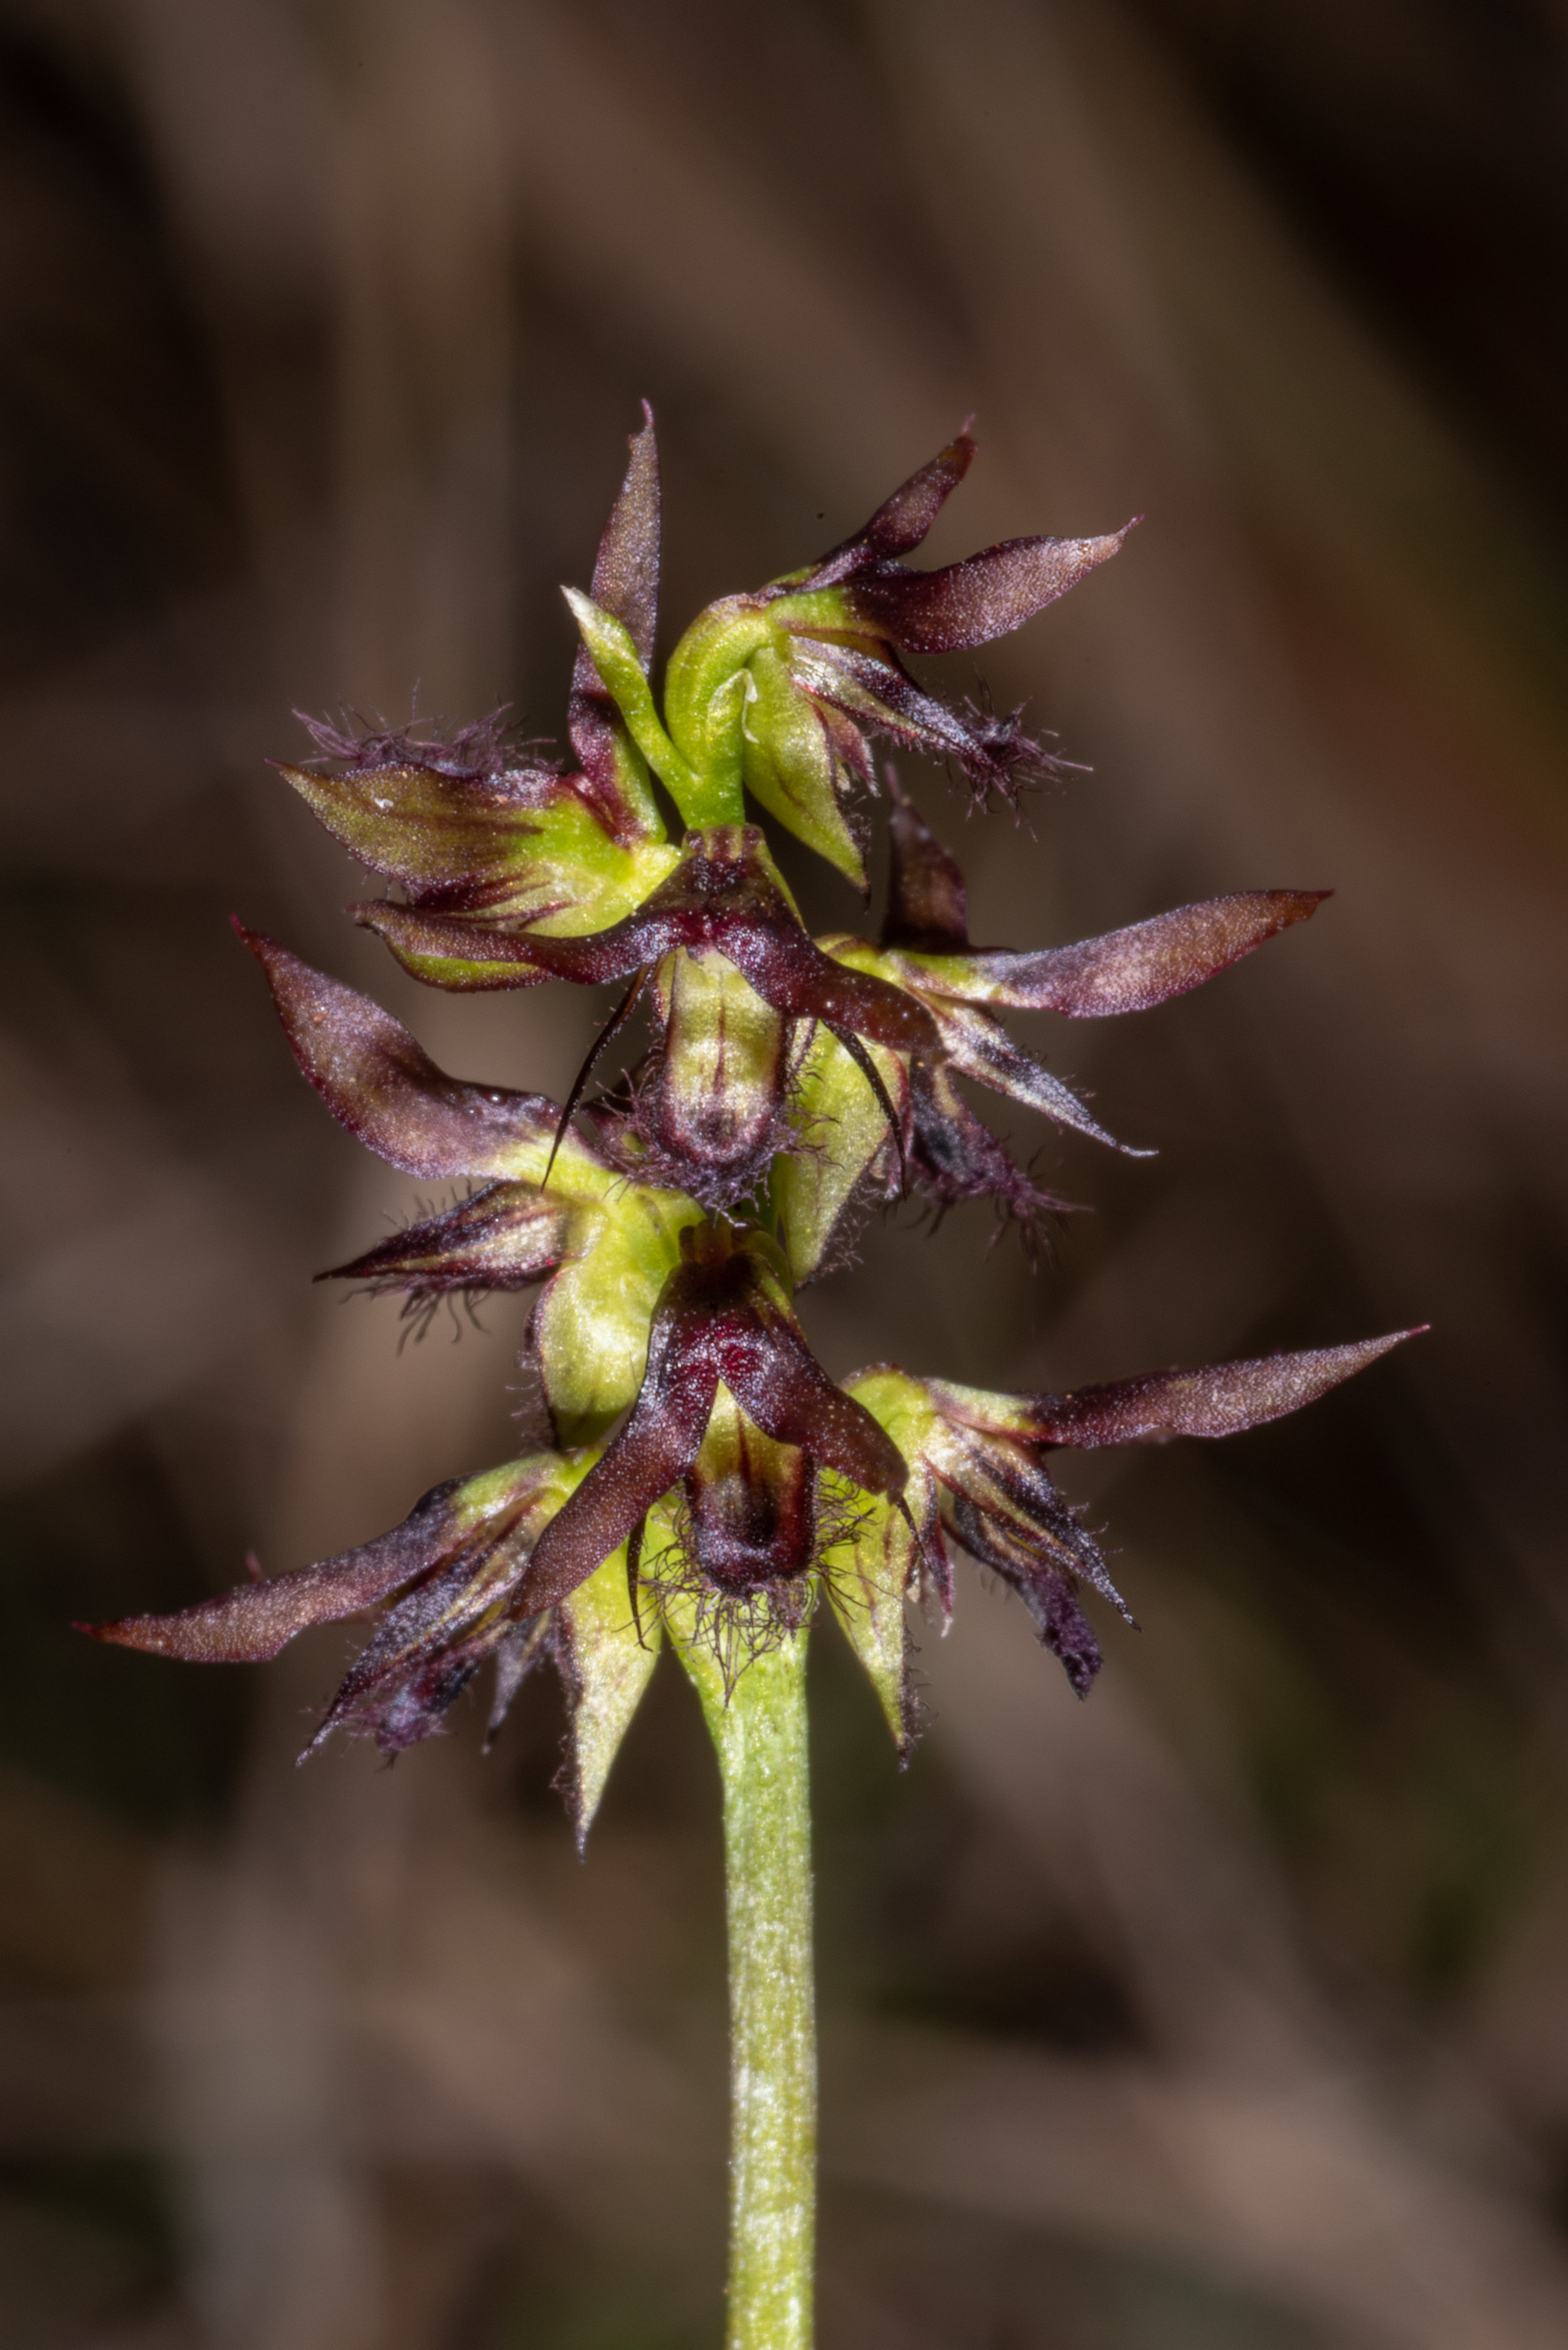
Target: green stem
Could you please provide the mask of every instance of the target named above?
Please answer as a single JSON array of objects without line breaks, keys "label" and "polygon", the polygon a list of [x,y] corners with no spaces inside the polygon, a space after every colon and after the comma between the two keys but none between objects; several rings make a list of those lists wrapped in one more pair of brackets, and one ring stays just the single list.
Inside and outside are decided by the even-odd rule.
[{"label": "green stem", "polygon": [[726,1701],[716,1673],[696,1677],[719,1759],[723,1790],[730,1974],[732,2127],[727,2350],[810,2350],[814,2267],[816,2069],[805,1690],[806,1635],[800,1631],[746,1667]]}]

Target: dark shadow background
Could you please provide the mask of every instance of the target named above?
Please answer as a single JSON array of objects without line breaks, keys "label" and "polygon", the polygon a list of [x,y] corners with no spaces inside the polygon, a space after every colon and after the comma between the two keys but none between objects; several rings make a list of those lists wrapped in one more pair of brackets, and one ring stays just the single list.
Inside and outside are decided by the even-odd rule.
[{"label": "dark shadow background", "polygon": [[[1116,566],[993,650],[984,671],[1083,764],[1022,831],[970,824],[940,775],[910,779],[966,859],[977,935],[1025,945],[1255,886],[1335,884],[1323,914],[1196,997],[1039,1043],[1158,1160],[1116,1164],[1041,1130],[1042,1167],[1092,1202],[1032,1277],[981,1212],[867,1234],[858,1268],[809,1295],[815,1342],[838,1371],[881,1355],[989,1386],[1067,1384],[1430,1320],[1434,1332],[1300,1419],[1223,1446],[1075,1464],[1142,1637],[1105,1627],[1110,1665],[1080,1710],[1016,1610],[968,1577],[950,1639],[924,1638],[931,1728],[901,1779],[867,1690],[830,1637],[815,1708],[826,2087],[822,2336],[827,2350],[1544,2350],[1568,2337],[1568,1584],[1562,1534],[1568,831],[1563,792],[1568,21],[1552,0],[13,0],[0,11],[0,693],[5,697],[5,1638],[0,1644],[0,2325],[16,2350],[685,2350],[720,2334],[723,2095],[718,1807],[693,1708],[657,1675],[581,1866],[550,1786],[563,1726],[541,1687],[487,1763],[476,1723],[383,1771],[357,1750],[295,1775],[344,1644],[331,1633],[252,1677],[90,1648],[72,1618],[175,1605],[392,1523],[437,1479],[504,1459],[524,1306],[398,1354],[395,1309],[311,1290],[412,1201],[300,1085],[228,914],[373,990],[459,1072],[561,1092],[603,1007],[558,993],[443,999],[407,983],[345,923],[359,879],[267,771],[303,744],[289,711],[346,702],[458,719],[509,699],[531,730],[558,733],[572,636],[556,589],[584,578],[644,393],[666,460],[668,643],[710,597],[763,580],[844,535],[971,410],[982,457],[932,543],[933,560],[1019,532],[1146,523]],[[830,877],[809,909],[835,927],[859,918]]]}]

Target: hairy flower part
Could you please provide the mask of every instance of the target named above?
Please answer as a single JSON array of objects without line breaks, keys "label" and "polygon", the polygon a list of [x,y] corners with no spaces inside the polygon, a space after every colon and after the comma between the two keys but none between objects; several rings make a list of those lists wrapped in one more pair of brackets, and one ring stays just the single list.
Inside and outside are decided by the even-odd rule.
[{"label": "hairy flower part", "polygon": [[537,1536],[593,1465],[596,1452],[538,1452],[479,1476],[438,1486],[391,1532],[345,1555],[274,1577],[256,1579],[182,1611],[79,1627],[101,1640],[191,1662],[260,1662],[313,1627],[370,1617],[373,1627],[299,1759],[303,1762],[336,1731],[372,1739],[382,1752],[393,1755],[441,1731],[453,1705],[487,1661],[493,1670],[485,1742],[493,1742],[528,1673],[546,1659],[556,1666],[566,1687],[572,1725],[563,1783],[581,1842],[592,1819],[612,1761],[656,1660],[660,1625],[635,1626],[627,1606],[625,1572],[618,1560],[548,1610],[531,1607],[521,1591]]},{"label": "hairy flower part", "polygon": [[955,764],[981,802],[993,790],[1013,803],[1022,786],[1054,768],[1054,760],[1022,729],[1018,712],[1000,718],[972,702],[957,710],[923,691],[905,670],[899,654],[932,655],[977,647],[1018,628],[1119,550],[1130,528],[1089,539],[1027,538],[1011,541],[932,572],[911,571],[901,559],[919,546],[973,459],[976,446],[968,429],[895,491],[860,531],[807,567],[763,590],[770,620],[791,639],[784,658],[803,700],[858,734],[881,734],[903,748]]},{"label": "hairy flower part", "polygon": [[[870,1677],[901,1750],[914,1734],[904,1602],[916,1590],[949,1611],[957,1550],[1013,1588],[1082,1696],[1103,1661],[1081,1597],[1088,1587],[1127,1616],[1098,1546],[1049,1476],[1052,1449],[1230,1434],[1303,1406],[1412,1334],[1043,1396],[1002,1396],[877,1367],[844,1388],[815,1361],[791,1305],[794,1289],[843,1257],[859,1210],[917,1184],[937,1210],[983,1196],[1031,1236],[1068,1203],[1033,1183],[964,1098],[964,1079],[1120,1149],[1082,1101],[1002,1025],[1011,1011],[1095,1019],[1153,1007],[1192,989],[1314,910],[1324,891],[1272,889],[1222,896],[1068,946],[1017,951],[971,944],[962,873],[888,774],[892,886],[880,939],[808,936],[744,795],[864,887],[864,831],[855,795],[875,790],[876,737],[936,755],[1008,799],[1047,759],[1017,720],[928,695],[903,660],[977,646],[1022,624],[1117,551],[1126,537],[1015,539],[926,573],[908,565],[974,453],[967,429],[816,564],[702,612],[670,656],[660,710],[652,687],[660,519],[653,423],[646,411],[586,595],[566,590],[581,635],[570,690],[570,768],[511,738],[500,713],[449,734],[308,723],[317,758],[284,772],[338,841],[402,894],[351,910],[421,981],[459,993],[569,982],[622,992],[566,1101],[453,1078],[381,1007],[236,923],[263,968],[296,1064],[344,1128],[396,1168],[458,1195],[324,1275],[399,1294],[416,1317],[446,1297],[537,1288],[525,1347],[551,1413],[555,1448],[427,1494],[401,1526],[353,1552],[162,1615],[91,1627],[103,1640],[195,1661],[261,1660],[309,1627],[368,1617],[371,1630],[321,1722],[399,1752],[434,1731],[487,1659],[493,1666],[493,1732],[533,1665],[549,1656],[566,1682],[573,1728],[563,1783],[581,1838],[667,1634],[712,1706],[749,1660],[828,1602]],[[640,1010],[654,1032],[644,1057],[591,1102],[584,1097],[597,1058]],[[669,790],[687,830],[667,840],[649,777]]]},{"label": "hairy flower part", "polygon": [[813,1357],[789,1305],[787,1278],[777,1249],[762,1230],[713,1222],[682,1236],[682,1263],[667,1282],[650,1327],[646,1374],[630,1417],[538,1543],[524,1591],[529,1605],[541,1608],[560,1600],[629,1540],[634,1575],[642,1525],[654,1507],[680,1486],[691,1514],[692,1565],[701,1579],[719,1594],[742,1600],[800,1578],[816,1561],[815,1471],[831,1471],[859,1492],[898,1501],[906,1482],[905,1461],[872,1415],[829,1379]]},{"label": "hairy flower part", "polygon": [[507,1704],[521,1678],[515,1667],[537,1654],[536,1625],[514,1606],[538,1528],[564,1499],[562,1460],[539,1452],[486,1475],[438,1486],[390,1533],[338,1556],[276,1577],[254,1580],[175,1614],[138,1617],[86,1627],[100,1639],[193,1662],[253,1662],[269,1659],[306,1628],[381,1610],[375,1631],[339,1688],[306,1752],[314,1751],[335,1728],[373,1737],[383,1752],[395,1752],[430,1734],[487,1657],[493,1657]]},{"label": "hairy flower part", "polygon": [[[846,966],[898,984],[923,1004],[940,1041],[940,1053],[906,1063],[896,1089],[908,1098],[908,1171],[942,1211],[962,1200],[988,1195],[1030,1235],[1046,1214],[1072,1204],[1039,1190],[963,1102],[953,1080],[961,1076],[1129,1156],[1144,1155],[1116,1142],[1073,1092],[1007,1034],[996,1014],[1004,1009],[1046,1010],[1082,1019],[1147,1009],[1188,992],[1314,912],[1329,892],[1319,890],[1249,891],[1194,905],[1076,945],[1023,953],[971,948],[962,873],[888,774],[892,806],[889,899],[879,947],[844,934],[818,942]],[[804,1130],[832,1108],[816,1098],[843,1091],[829,1047],[816,1056],[801,1088]],[[871,1149],[860,1180],[888,1166],[887,1137],[867,1135]],[[795,1261],[797,1280],[812,1269]]]},{"label": "hairy flower part", "polygon": [[366,997],[311,968],[269,940],[240,929],[266,974],[279,1016],[300,1067],[342,1125],[388,1162],[427,1181],[472,1180],[485,1190],[337,1269],[337,1275],[422,1297],[446,1290],[514,1289],[545,1281],[531,1326],[547,1400],[562,1440],[577,1443],[601,1432],[632,1399],[641,1375],[649,1319],[670,1271],[680,1262],[680,1232],[702,1218],[699,1203],[680,1191],[628,1180],[625,1167],[573,1132],[563,1133],[560,1107],[545,1097],[465,1083],[441,1072],[406,1028]]},{"label": "hairy flower part", "polygon": [[[649,785],[648,770],[585,648],[577,656],[568,708],[568,734],[578,765],[569,772],[510,743],[499,712],[445,739],[417,739],[412,729],[353,733],[306,718],[319,757],[313,765],[279,768],[325,826],[363,866],[402,885],[410,902],[441,913],[572,930],[601,928],[639,903],[676,862]],[[592,587],[596,600],[618,618],[645,673],[651,660],[656,623],[659,537],[659,473],[651,416],[645,407],[645,429],[632,439],[629,468],[601,543]]]},{"label": "hairy flower part", "polygon": [[477,930],[456,920],[379,902],[354,910],[415,976],[444,987],[480,990],[533,984],[549,975],[589,984],[650,978],[663,1015],[658,1056],[645,1093],[648,1138],[717,1204],[752,1187],[775,1139],[796,1057],[793,1031],[799,1023],[819,1023],[855,1065],[887,1120],[895,1117],[867,1046],[940,1055],[941,1038],[929,1011],[904,987],[825,953],[807,935],[756,827],[720,826],[688,835],[680,865],[635,913],[604,932],[573,938]]},{"label": "hairy flower part", "polygon": [[683,635],[669,662],[661,718],[628,628],[599,598],[567,593],[584,640],[633,738],[692,826],[735,819],[742,792],[864,889],[864,826],[850,806],[856,788],[876,789],[870,743],[876,736],[958,766],[981,802],[994,790],[1006,799],[1057,764],[1023,732],[1017,712],[1001,717],[971,701],[958,708],[924,691],[904,668],[900,653],[933,654],[976,647],[1020,626],[1118,551],[1129,529],[1088,539],[1016,539],[932,572],[911,571],[901,559],[919,546],[975,452],[968,430],[895,492],[858,533],[814,564],[753,591],[713,603]]},{"label": "hairy flower part", "polygon": [[891,1366],[877,1366],[846,1383],[846,1391],[877,1417],[909,1465],[909,1508],[919,1542],[906,1542],[883,1512],[870,1511],[846,1550],[846,1561],[860,1574],[881,1607],[877,1646],[866,1659],[902,1739],[909,1724],[893,1711],[890,1690],[904,1688],[900,1618],[890,1608],[921,1580],[931,1581],[944,1614],[951,1610],[950,1544],[995,1574],[1023,1599],[1044,1645],[1059,1658],[1077,1695],[1085,1696],[1103,1663],[1101,1649],[1075,1594],[1085,1583],[1132,1621],[1097,1546],[1051,1481],[1041,1456],[1050,1449],[1230,1436],[1300,1409],[1418,1333],[1406,1330],[1352,1344],[1223,1364],[1191,1372],[1158,1373],[1056,1395],[1007,1396],[909,1376]]},{"label": "hairy flower part", "polygon": [[630,1120],[646,1149],[648,1165],[663,1170],[712,1209],[757,1191],[789,1131],[788,1099],[803,1023],[786,1018],[761,996],[728,956],[715,950],[682,950],[662,961],[653,976],[659,1044],[652,1063],[636,1089]]}]

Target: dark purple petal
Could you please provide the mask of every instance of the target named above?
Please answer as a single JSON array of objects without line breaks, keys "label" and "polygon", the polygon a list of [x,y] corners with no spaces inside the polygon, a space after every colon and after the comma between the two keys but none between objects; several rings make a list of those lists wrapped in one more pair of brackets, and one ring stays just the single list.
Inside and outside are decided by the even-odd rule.
[{"label": "dark purple petal", "polygon": [[903,556],[919,546],[929,531],[948,496],[966,474],[977,448],[967,426],[930,461],[909,477],[886,500],[862,529],[818,560],[806,577],[810,587],[826,586],[851,576],[867,566]]},{"label": "dark purple petal", "polygon": [[[972,999],[1018,1008],[1055,1011],[1075,1017],[1101,1017],[1146,1009],[1188,992],[1251,951],[1278,932],[1308,918],[1332,892],[1325,890],[1271,890],[1238,893],[1186,907],[1119,931],[1063,948],[1027,953],[981,951],[965,959],[975,983]],[[933,992],[949,993],[947,972],[932,976]],[[962,976],[954,972],[950,992],[963,994]]]},{"label": "dark purple petal", "polygon": [[512,1528],[513,1540],[491,1546],[481,1560],[464,1556],[416,1588],[386,1616],[344,1679],[306,1752],[318,1749],[336,1730],[372,1738],[382,1753],[401,1752],[441,1729],[445,1716],[485,1661],[517,1626],[506,1603],[524,1569],[520,1530]]},{"label": "dark purple petal", "polygon": [[[625,623],[645,673],[651,662],[656,631],[660,538],[660,497],[659,465],[651,410],[643,402],[644,428],[631,439],[628,468],[599,546],[590,590],[594,603]],[[626,755],[623,723],[586,645],[578,644],[568,708],[568,735],[583,769],[592,803],[614,838],[627,837],[627,812],[619,785],[619,764]]]},{"label": "dark purple petal", "polygon": [[1035,1623],[1043,1644],[1058,1658],[1077,1697],[1086,1699],[1104,1661],[1102,1649],[1082,1609],[1069,1577],[1050,1569],[1040,1569],[1025,1582],[1012,1583]]},{"label": "dark purple petal", "polygon": [[[643,427],[630,438],[628,467],[600,544],[590,587],[593,601],[626,625],[645,672],[651,663],[656,633],[660,547],[660,480],[652,410],[643,401]],[[587,691],[603,691],[589,657],[580,648],[575,686]]]},{"label": "dark purple petal", "polygon": [[505,1175],[516,1147],[553,1135],[559,1113],[545,1097],[461,1082],[441,1073],[408,1030],[370,1000],[313,969],[265,937],[235,921],[236,932],[262,963],[283,1025],[301,1070],[345,1128],[390,1164],[427,1180]]},{"label": "dark purple petal", "polygon": [[429,1492],[403,1523],[383,1536],[338,1556],[277,1577],[250,1582],[175,1614],[137,1617],[80,1628],[100,1640],[195,1662],[265,1662],[305,1628],[352,1616],[437,1567],[452,1534],[452,1501],[459,1483],[453,1480]]},{"label": "dark purple petal", "polygon": [[838,1472],[865,1492],[893,1497],[902,1493],[909,1474],[901,1452],[870,1413],[828,1378],[811,1352],[797,1323],[774,1310],[764,1310],[757,1317],[766,1342],[760,1349],[739,1344],[721,1352],[724,1379],[742,1408],[764,1432],[779,1442],[801,1448],[817,1465]]},{"label": "dark purple petal", "polygon": [[1014,806],[1022,790],[1061,771],[1062,763],[1024,732],[1019,712],[1001,714],[971,702],[952,708],[922,691],[888,650],[874,652],[801,639],[812,649],[796,659],[801,685],[820,704],[842,709],[857,722],[921,756],[951,761],[961,771],[978,802],[994,791]]},{"label": "dark purple petal", "polygon": [[525,1288],[558,1267],[568,1245],[570,1217],[557,1197],[524,1184],[498,1181],[440,1215],[421,1220],[346,1264],[315,1276],[317,1280],[350,1279],[417,1296],[478,1288],[500,1292]]},{"label": "dark purple petal", "polygon": [[929,572],[908,571],[897,566],[854,578],[846,592],[860,624],[913,653],[936,654],[978,646],[1011,631],[1079,583],[1094,567],[1119,552],[1133,522],[1116,533],[1090,539],[1025,538],[998,545],[954,565]]},{"label": "dark purple petal", "polygon": [[937,1202],[939,1212],[961,1201],[982,1197],[994,1199],[1000,1215],[1017,1222],[1026,1250],[1035,1252],[1046,1216],[1073,1211],[1075,1203],[1038,1188],[958,1093],[947,1066],[929,1066],[916,1059],[909,1066],[909,1088],[913,1131],[908,1159],[912,1179]]},{"label": "dark purple petal", "polygon": [[1018,1528],[1002,1525],[964,1494],[953,1495],[946,1512],[956,1539],[975,1561],[997,1574],[1023,1601],[1036,1625],[1042,1641],[1060,1659],[1077,1696],[1085,1697],[1103,1663],[1103,1654],[1078,1603],[1070,1571],[1051,1555],[1046,1543],[1020,1539]]},{"label": "dark purple petal", "polygon": [[683,1352],[670,1322],[662,1301],[650,1335],[648,1371],[630,1417],[591,1471],[548,1524],[536,1543],[520,1600],[530,1613],[555,1604],[576,1588],[627,1540],[651,1507],[677,1483],[697,1457],[717,1391],[718,1373],[701,1346]]},{"label": "dark purple petal", "polygon": [[[1020,1399],[1023,1419],[1009,1425],[1035,1443],[1085,1449],[1129,1441],[1166,1441],[1177,1437],[1222,1438],[1286,1415],[1310,1403],[1425,1328],[1420,1326],[1368,1340],[1220,1365],[1191,1372],[1155,1374],[1054,1396]],[[943,1390],[933,1381],[930,1391],[944,1409]]]},{"label": "dark purple petal", "polygon": [[1152,1155],[1118,1143],[1092,1116],[1068,1087],[1044,1068],[985,1014],[950,1005],[937,1005],[936,1014],[942,1045],[953,1066],[964,1075],[1012,1099],[1040,1110],[1059,1124],[1095,1139],[1129,1157]]},{"label": "dark purple petal", "polygon": [[962,951],[968,946],[966,889],[961,871],[904,794],[890,766],[886,775],[891,802],[889,899],[882,933],[883,945],[935,953]]},{"label": "dark purple petal", "polygon": [[403,968],[423,983],[452,992],[486,992],[541,985],[550,974],[533,959],[528,934],[497,930],[459,915],[431,914],[387,899],[354,903],[347,910],[357,923],[379,936]]}]

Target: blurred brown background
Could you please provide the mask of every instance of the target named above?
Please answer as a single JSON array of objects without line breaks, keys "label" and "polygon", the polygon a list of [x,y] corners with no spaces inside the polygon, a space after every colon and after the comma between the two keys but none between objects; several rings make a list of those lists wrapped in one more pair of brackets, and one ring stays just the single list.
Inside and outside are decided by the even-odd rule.
[{"label": "blurred brown background", "polygon": [[[883,1356],[991,1386],[1062,1384],[1432,1320],[1434,1334],[1302,1419],[1233,1442],[1075,1464],[1139,1618],[1082,1710],[1014,1607],[969,1575],[950,1639],[923,1641],[931,1729],[900,1779],[864,1684],[825,1635],[815,1702],[826,2055],[823,2341],[839,2350],[1538,2350],[1568,2339],[1568,1581],[1562,1555],[1568,854],[1563,791],[1568,22],[1553,0],[12,0],[0,12],[0,693],[4,693],[6,1400],[0,1807],[0,2334],[18,2350],[671,2350],[719,2341],[723,2146],[722,1954],[714,1777],[684,1688],[660,1670],[580,1866],[550,1786],[562,1719],[541,1685],[485,1763],[473,1715],[389,1773],[358,1749],[291,1765],[346,1644],[326,1632],[254,1676],[95,1650],[70,1619],[181,1603],[234,1580],[245,1546],[291,1566],[390,1524],[431,1482],[506,1457],[523,1302],[398,1355],[396,1311],[308,1284],[413,1202],[335,1128],[293,1071],[229,910],[391,1003],[458,1072],[561,1091],[602,1007],[567,991],[463,1002],[421,993],[337,912],[359,879],[263,764],[303,747],[290,705],[472,715],[509,698],[531,732],[559,733],[572,639],[556,583],[584,580],[643,393],[658,409],[667,475],[666,642],[702,600],[805,560],[977,411],[982,458],[930,550],[1149,517],[1119,562],[983,663],[1085,764],[1016,832],[918,776],[920,802],[968,858],[978,937],[1044,943],[1239,887],[1336,884],[1318,921],[1179,1005],[1041,1040],[1152,1162],[1127,1166],[1039,1131],[1045,1170],[1093,1204],[1034,1278],[975,1211],[928,1239],[901,1216],[805,1309],[833,1368]],[[810,882],[819,920],[858,919],[832,877]]]}]

